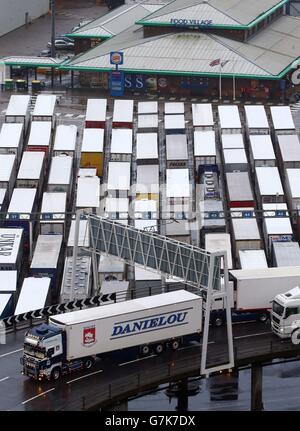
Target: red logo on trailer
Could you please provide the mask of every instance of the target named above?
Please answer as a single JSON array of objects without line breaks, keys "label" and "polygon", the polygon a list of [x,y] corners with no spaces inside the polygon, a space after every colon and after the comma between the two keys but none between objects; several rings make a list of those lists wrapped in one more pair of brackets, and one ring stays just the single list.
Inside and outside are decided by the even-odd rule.
[{"label": "red logo on trailer", "polygon": [[95,326],[91,326],[83,329],[83,345],[86,346],[93,344],[96,340],[96,330]]}]

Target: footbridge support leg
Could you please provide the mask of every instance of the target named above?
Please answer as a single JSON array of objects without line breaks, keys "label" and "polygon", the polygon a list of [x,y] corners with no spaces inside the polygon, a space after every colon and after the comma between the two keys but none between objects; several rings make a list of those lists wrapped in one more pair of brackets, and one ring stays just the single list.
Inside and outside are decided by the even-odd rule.
[{"label": "footbridge support leg", "polygon": [[261,364],[252,364],[251,371],[251,411],[260,411],[264,410],[262,398],[262,368]]},{"label": "footbridge support leg", "polygon": [[178,384],[178,389],[179,389],[178,393],[178,397],[177,410],[180,411],[188,411],[188,380],[186,379],[182,379]]}]

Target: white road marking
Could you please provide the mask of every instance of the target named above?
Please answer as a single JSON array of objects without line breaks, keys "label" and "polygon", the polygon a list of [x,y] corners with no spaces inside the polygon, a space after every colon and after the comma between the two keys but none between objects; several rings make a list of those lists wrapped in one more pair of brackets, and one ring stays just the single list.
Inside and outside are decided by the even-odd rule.
[{"label": "white road marking", "polygon": [[74,114],[67,114],[69,113],[63,115],[67,118],[73,118]]},{"label": "white road marking", "polygon": [[9,379],[11,377],[8,376],[6,377],[5,377],[1,379],[0,378],[0,382],[2,382]]},{"label": "white road marking", "polygon": [[6,109],[5,109],[0,113],[5,114],[6,113]]},{"label": "white road marking", "polygon": [[93,375],[103,372],[103,370],[100,370],[96,371],[92,373],[87,374],[83,376],[77,378],[70,381],[65,382],[68,384],[69,384],[76,381],[83,379],[92,375]]},{"label": "white road marking", "polygon": [[52,388],[48,390],[29,399],[22,402],[22,404],[25,404],[33,400],[46,394],[56,389],[54,388]]},{"label": "white road marking", "polygon": [[2,358],[15,353],[19,352],[23,350],[23,349],[24,348],[13,351],[0,355],[0,358]]},{"label": "white road marking", "polygon": [[235,339],[239,339],[252,337],[262,335],[271,334],[272,332],[273,331],[270,331],[266,332],[258,333],[246,335],[235,337],[233,338]]},{"label": "white road marking", "polygon": [[85,118],[85,115],[84,114],[80,114],[76,117],[77,119],[81,118]]},{"label": "white road marking", "polygon": [[153,358],[151,357],[155,357],[158,355],[153,354],[155,355],[150,355],[143,358],[139,358],[134,360],[119,364],[118,365],[118,366],[122,366],[133,363],[142,361],[148,359]]}]

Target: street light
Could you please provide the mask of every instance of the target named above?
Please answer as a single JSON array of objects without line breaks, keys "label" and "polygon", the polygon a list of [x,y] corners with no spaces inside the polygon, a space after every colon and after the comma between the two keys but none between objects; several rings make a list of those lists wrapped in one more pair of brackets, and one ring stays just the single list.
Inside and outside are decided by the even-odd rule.
[{"label": "street light", "polygon": [[55,58],[56,54],[55,49],[55,8],[55,0],[51,0],[51,57],[54,58]]}]

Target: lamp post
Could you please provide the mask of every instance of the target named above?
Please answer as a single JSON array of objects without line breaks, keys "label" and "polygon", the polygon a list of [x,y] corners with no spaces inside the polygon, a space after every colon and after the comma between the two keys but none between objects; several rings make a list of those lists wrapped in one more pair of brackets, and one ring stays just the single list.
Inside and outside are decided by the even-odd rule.
[{"label": "lamp post", "polygon": [[55,58],[56,54],[55,49],[55,8],[56,10],[55,0],[51,0],[51,57],[54,58]]}]

